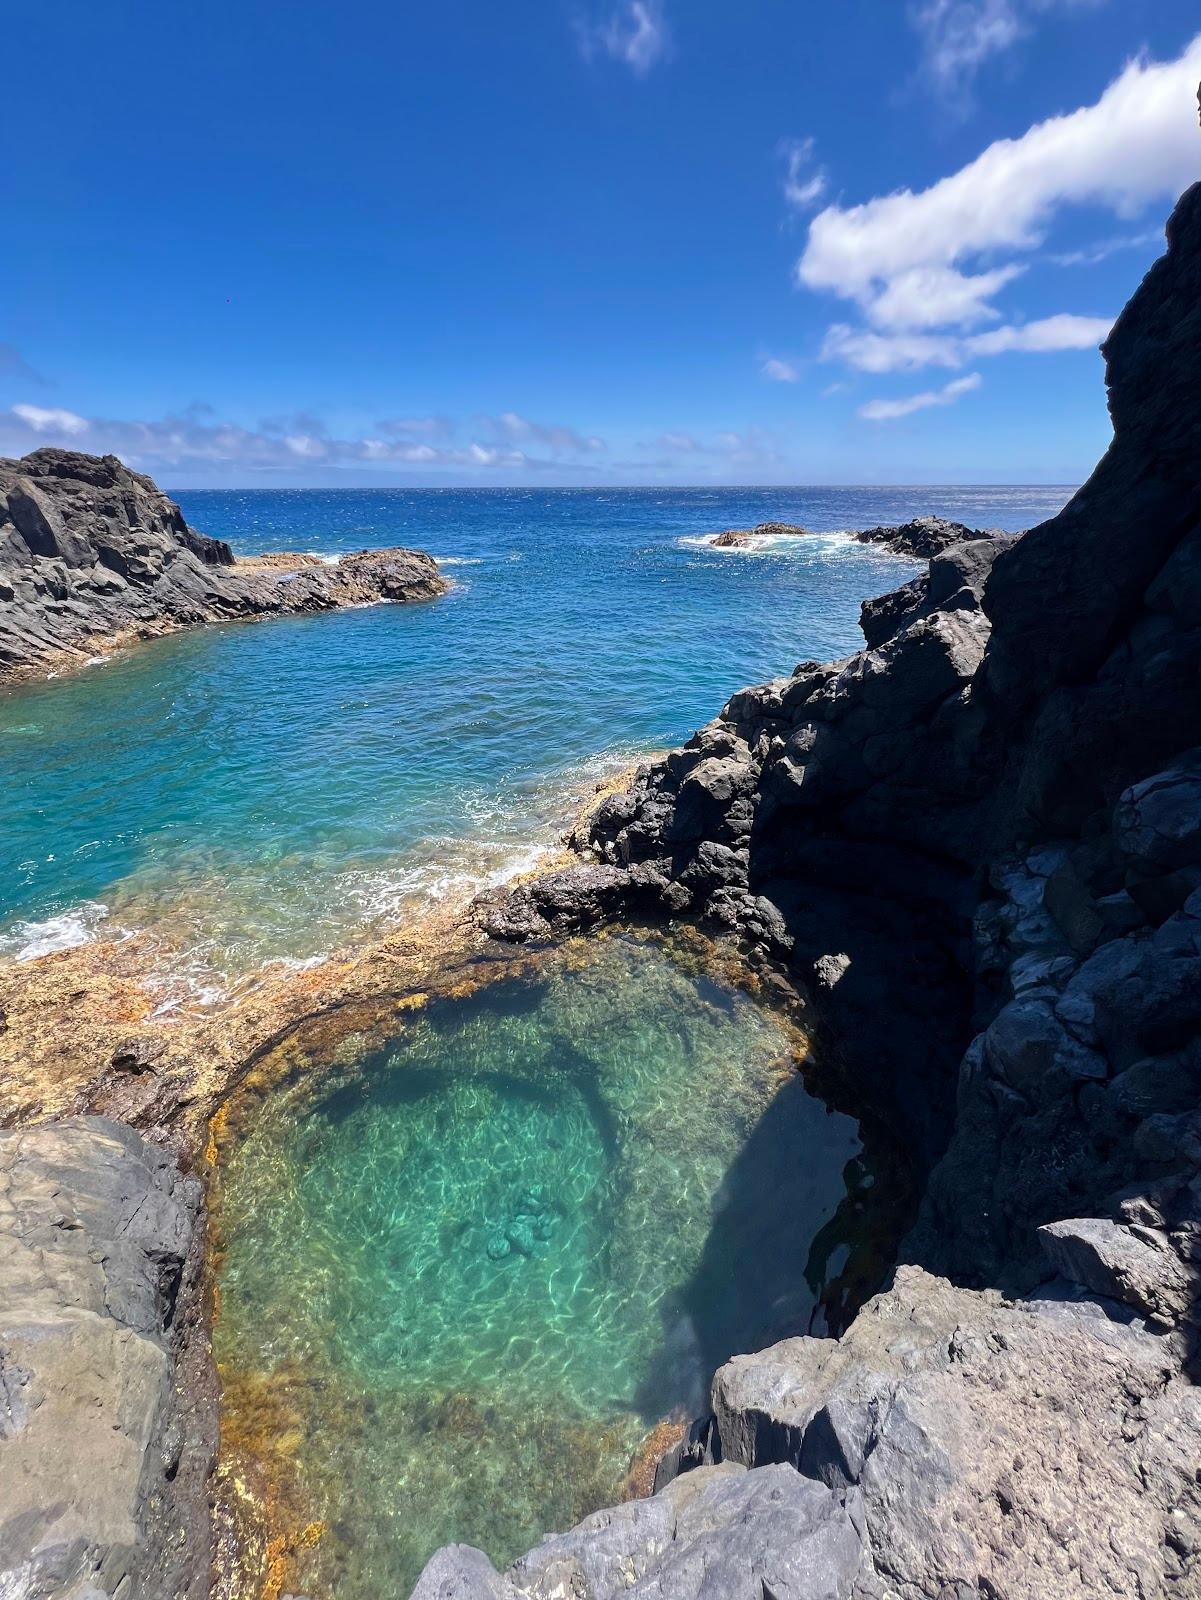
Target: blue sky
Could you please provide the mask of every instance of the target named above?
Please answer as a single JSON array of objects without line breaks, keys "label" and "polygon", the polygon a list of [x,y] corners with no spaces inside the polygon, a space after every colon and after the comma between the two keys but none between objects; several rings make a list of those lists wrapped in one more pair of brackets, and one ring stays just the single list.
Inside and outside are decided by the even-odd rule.
[{"label": "blue sky", "polygon": [[1175,194],[1201,172],[1194,89],[1201,78],[1201,18],[1194,0],[676,0],[445,0],[437,8],[362,0],[280,7],[277,1],[19,0],[6,15],[6,247],[0,254],[0,453],[52,443],[115,451],[173,488],[209,484],[1078,482],[1108,441],[1098,340],[1156,254]]}]

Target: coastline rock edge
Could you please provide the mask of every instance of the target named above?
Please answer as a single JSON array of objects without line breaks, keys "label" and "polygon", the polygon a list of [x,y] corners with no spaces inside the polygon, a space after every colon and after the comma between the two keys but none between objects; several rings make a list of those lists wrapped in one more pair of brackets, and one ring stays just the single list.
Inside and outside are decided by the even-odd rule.
[{"label": "coastline rock edge", "polygon": [[79,663],[117,645],[203,623],[307,613],[379,601],[415,601],[435,598],[449,589],[433,558],[422,552],[399,549],[358,552],[329,565],[303,554],[237,560],[228,544],[192,530],[178,506],[149,479],[115,459],[45,447],[18,460],[0,459],[0,682],[53,667]]}]

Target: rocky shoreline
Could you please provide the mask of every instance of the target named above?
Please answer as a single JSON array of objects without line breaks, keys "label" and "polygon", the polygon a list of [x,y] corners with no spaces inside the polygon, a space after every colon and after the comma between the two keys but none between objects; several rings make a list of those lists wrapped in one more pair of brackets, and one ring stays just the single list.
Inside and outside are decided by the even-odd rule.
[{"label": "rocky shoreline", "polygon": [[[838,1340],[799,1337],[729,1362],[715,1375],[711,1408],[659,1464],[656,1495],[596,1514],[498,1574],[480,1552],[453,1546],[434,1555],[414,1594],[421,1600],[598,1600],[626,1593],[666,1600],[1044,1600],[1048,1596],[1190,1596],[1201,1586],[1201,1388],[1197,1388],[1201,1243],[1201,573],[1201,185],[1183,197],[1169,227],[1169,252],[1147,277],[1106,344],[1115,441],[1092,479],[1057,518],[1019,538],[970,538],[933,552],[927,575],[864,608],[865,651],[736,694],[716,720],[601,805],[576,834],[574,861],[484,901],[453,935],[473,960],[513,960],[513,947],[618,918],[690,918],[730,934],[756,972],[783,971],[808,989],[819,1042],[872,1111],[902,1130],[931,1176],[894,1279]],[[445,960],[446,938],[428,950],[380,952],[290,980],[286,996],[163,1045],[151,1024],[129,1028],[130,992],[106,991],[78,1045],[66,1036],[81,993],[72,960],[51,958],[63,1065],[56,1082],[55,1018],[13,1012],[0,1055],[20,1071],[20,1036],[37,1040],[37,1063],[4,1114],[0,1162],[0,1588],[15,1595],[200,1596],[208,1590],[213,1539],[237,1543],[237,1529],[207,1516],[215,1427],[199,1250],[204,1127],[274,1029]],[[173,530],[179,561],[209,568]],[[104,1438],[113,1468],[94,1466]]]},{"label": "rocky shoreline", "polygon": [[190,529],[179,508],[148,479],[115,459],[46,448],[16,460],[0,459],[0,681],[81,663],[127,643],[203,623],[309,613],[382,601],[406,602],[436,598],[450,587],[429,555],[405,549],[362,551],[327,565],[314,556],[288,553],[239,560],[225,543]]}]

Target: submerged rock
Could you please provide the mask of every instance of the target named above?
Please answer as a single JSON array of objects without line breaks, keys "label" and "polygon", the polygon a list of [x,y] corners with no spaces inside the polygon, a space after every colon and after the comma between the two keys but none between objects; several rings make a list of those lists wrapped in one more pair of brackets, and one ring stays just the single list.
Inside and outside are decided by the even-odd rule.
[{"label": "submerged rock", "polygon": [[47,447],[17,460],[0,461],[0,678],[59,660],[83,660],[99,646],[204,622],[310,612],[380,600],[405,601],[435,598],[448,588],[431,556],[401,549],[360,552],[329,566],[313,556],[288,554],[237,561],[228,545],[190,529],[179,508],[148,479],[116,460]]},{"label": "submerged rock", "polygon": [[[851,537],[861,543],[878,545],[898,555],[919,559],[929,559],[956,545],[969,541],[988,541],[999,535],[971,529],[963,524],[933,516],[917,517],[902,525],[880,526],[852,532]],[[773,537],[806,537],[811,531],[801,526],[779,522],[767,522],[748,529],[731,529],[712,536],[709,541],[714,548],[735,548],[747,545],[756,538]]]},{"label": "submerged rock", "polygon": [[767,522],[748,529],[731,529],[713,536],[709,542],[716,548],[728,548],[741,546],[758,537],[805,536],[810,531],[801,526],[778,522]]}]

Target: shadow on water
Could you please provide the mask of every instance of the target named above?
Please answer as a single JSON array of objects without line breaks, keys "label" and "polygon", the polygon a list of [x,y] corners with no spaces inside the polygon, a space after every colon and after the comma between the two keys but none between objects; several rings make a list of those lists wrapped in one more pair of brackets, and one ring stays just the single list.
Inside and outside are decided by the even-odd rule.
[{"label": "shadow on water", "polygon": [[[899,1195],[887,1192],[859,1146],[858,1132],[850,1118],[821,1106],[799,1075],[782,1085],[730,1165],[714,1204],[712,1222],[696,1269],[665,1309],[664,1339],[638,1392],[639,1407],[646,1416],[660,1415],[681,1402],[681,1362],[689,1359],[697,1376],[686,1386],[694,1407],[701,1410],[714,1371],[733,1355],[753,1351],[787,1336],[838,1331],[879,1284],[895,1247],[897,1214],[908,1215]],[[840,1188],[843,1197],[830,1209]]]}]

